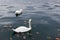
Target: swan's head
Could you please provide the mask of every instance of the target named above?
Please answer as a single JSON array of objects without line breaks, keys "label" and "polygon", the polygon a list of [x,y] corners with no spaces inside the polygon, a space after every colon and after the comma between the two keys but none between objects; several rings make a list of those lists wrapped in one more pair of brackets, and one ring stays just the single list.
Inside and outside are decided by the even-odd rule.
[{"label": "swan's head", "polygon": [[21,12],[23,9],[20,9]]},{"label": "swan's head", "polygon": [[30,23],[32,20],[33,19],[29,19]]}]

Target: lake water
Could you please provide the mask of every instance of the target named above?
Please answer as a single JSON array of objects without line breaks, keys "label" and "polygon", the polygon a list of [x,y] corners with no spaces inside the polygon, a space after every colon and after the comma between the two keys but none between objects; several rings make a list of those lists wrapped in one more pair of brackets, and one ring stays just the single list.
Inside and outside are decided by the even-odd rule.
[{"label": "lake water", "polygon": [[[23,40],[22,36],[21,34],[18,38],[16,35],[14,37],[12,34],[13,32],[11,29],[11,28],[7,27],[9,28],[3,27],[6,25],[12,25],[12,28],[17,28],[18,27],[23,25],[28,27],[28,18],[29,20],[31,17],[32,21],[32,27],[31,34],[32,34],[30,38],[28,34],[27,36],[27,33],[25,34],[26,38],[25,40],[55,40],[55,38],[60,36],[59,34],[58,36],[60,29],[58,32],[57,28],[58,30],[60,27],[60,0],[0,0],[0,40],[10,40],[11,35],[13,36],[12,39],[15,40]],[[21,9],[22,7],[23,11],[23,14],[17,17],[16,17],[14,12],[17,10]],[[23,21],[27,21],[26,23]],[[37,34],[38,33],[40,34]]]}]

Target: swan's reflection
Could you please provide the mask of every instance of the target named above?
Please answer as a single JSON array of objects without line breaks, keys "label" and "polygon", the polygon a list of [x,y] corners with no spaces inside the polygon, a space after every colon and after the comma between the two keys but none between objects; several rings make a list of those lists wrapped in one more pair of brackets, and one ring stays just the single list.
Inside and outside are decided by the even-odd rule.
[{"label": "swan's reflection", "polygon": [[[31,29],[30,31],[22,33],[19,33],[13,32],[10,38],[10,40],[12,40],[14,36],[18,37],[18,38],[22,37],[23,40],[26,40],[28,38],[26,36],[28,36],[31,40],[32,36]],[[27,34],[28,35],[26,35],[26,34]]]},{"label": "swan's reflection", "polygon": [[31,30],[27,33],[30,40],[34,40]]}]

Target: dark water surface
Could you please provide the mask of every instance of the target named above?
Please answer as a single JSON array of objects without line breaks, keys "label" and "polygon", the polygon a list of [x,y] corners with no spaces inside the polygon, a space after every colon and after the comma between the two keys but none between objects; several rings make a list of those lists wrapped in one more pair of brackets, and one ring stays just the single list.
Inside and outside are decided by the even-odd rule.
[{"label": "dark water surface", "polygon": [[[18,35],[12,35],[13,33],[14,32],[10,29],[14,28],[18,28],[16,27],[21,26],[23,25],[28,27],[28,23],[23,22],[25,21],[29,21],[27,20],[31,18],[32,20],[32,26],[31,35],[30,36],[26,34],[28,33],[25,34],[26,38],[26,40],[55,40],[56,36],[57,38],[59,33],[60,29],[59,31],[60,25],[60,0],[55,1],[57,0],[0,0],[0,40],[8,40],[12,39],[10,38],[11,36],[13,40],[23,40],[22,35],[21,33],[19,37],[16,36]],[[23,9],[23,14],[18,17],[16,17],[14,12],[19,9],[23,8],[21,9]],[[12,27],[4,27],[7,25],[12,25]]]}]

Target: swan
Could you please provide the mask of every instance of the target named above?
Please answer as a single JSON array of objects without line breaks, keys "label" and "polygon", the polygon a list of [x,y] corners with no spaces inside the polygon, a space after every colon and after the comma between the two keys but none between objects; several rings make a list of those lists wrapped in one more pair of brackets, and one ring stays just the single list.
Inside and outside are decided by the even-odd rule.
[{"label": "swan", "polygon": [[23,9],[18,9],[20,10],[16,10],[15,12],[16,18],[17,16],[22,14]]},{"label": "swan", "polygon": [[29,28],[28,28],[25,26],[19,26],[18,28],[14,29],[12,28],[13,31],[17,33],[24,32],[30,31],[32,29],[31,24],[31,20],[33,19],[29,19]]}]

